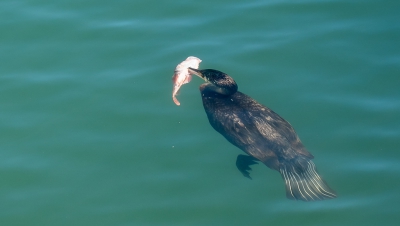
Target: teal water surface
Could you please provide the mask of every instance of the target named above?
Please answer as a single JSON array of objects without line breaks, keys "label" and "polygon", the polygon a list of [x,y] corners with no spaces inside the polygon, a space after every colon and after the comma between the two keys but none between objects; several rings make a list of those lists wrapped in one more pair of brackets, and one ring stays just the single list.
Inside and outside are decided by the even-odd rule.
[{"label": "teal water surface", "polygon": [[[3,0],[0,5],[0,225],[280,225],[397,225],[400,221],[400,88],[400,2],[391,0],[335,1],[316,0],[292,1],[277,0],[225,1],[54,1]],[[308,149],[314,156],[319,172],[338,194],[338,199],[316,202],[286,200],[283,181],[279,173],[261,165],[254,165],[251,180],[244,178],[235,166],[236,156],[242,153],[209,126],[198,90],[201,81],[196,78],[181,89],[178,108],[171,99],[172,86],[171,77],[176,65],[190,55],[203,59],[200,68],[214,68],[230,74],[237,82],[240,90],[274,110],[291,123]]]}]

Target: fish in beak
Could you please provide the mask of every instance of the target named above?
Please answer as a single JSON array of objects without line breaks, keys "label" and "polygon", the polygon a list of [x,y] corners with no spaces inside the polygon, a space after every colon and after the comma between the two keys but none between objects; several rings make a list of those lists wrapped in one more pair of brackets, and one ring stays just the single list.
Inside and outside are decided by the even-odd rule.
[{"label": "fish in beak", "polygon": [[180,104],[176,97],[181,86],[191,81],[191,74],[188,69],[189,68],[196,69],[198,68],[201,61],[200,59],[196,57],[191,56],[179,64],[177,66],[174,72],[174,74],[172,78],[173,84],[172,98],[175,104],[179,106]]}]

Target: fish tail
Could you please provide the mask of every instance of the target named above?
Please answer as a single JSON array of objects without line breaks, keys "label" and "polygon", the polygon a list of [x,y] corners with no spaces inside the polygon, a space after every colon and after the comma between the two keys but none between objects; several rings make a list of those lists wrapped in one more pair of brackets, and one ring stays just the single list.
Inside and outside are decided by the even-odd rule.
[{"label": "fish tail", "polygon": [[335,198],[336,194],[318,174],[316,170],[315,164],[310,160],[300,156],[293,161],[285,161],[281,162],[280,167],[280,172],[285,182],[286,188],[286,196],[290,199],[308,201],[330,199]]}]

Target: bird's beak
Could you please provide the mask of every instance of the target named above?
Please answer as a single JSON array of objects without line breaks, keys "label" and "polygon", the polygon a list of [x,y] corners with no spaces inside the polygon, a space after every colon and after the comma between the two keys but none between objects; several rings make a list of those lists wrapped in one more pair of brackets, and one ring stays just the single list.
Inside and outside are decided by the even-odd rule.
[{"label": "bird's beak", "polygon": [[205,78],[203,74],[202,75],[201,71],[190,67],[189,66],[188,71],[191,75],[192,74],[196,75],[202,79],[205,80]]}]

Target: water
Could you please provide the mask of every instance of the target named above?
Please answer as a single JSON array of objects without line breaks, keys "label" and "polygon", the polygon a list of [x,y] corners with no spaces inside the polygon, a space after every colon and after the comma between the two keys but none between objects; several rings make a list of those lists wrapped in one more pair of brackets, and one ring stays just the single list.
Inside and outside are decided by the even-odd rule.
[{"label": "water", "polygon": [[[283,1],[97,1],[15,1],[5,0],[0,3],[0,187],[0,225],[273,225],[397,225],[400,221],[400,155],[400,45],[399,2],[395,1]],[[293,125],[305,145],[315,156],[315,162],[321,174],[338,193],[338,199],[313,203],[295,202],[285,198],[283,181],[278,173],[260,165],[253,166],[252,180],[245,179],[235,167],[236,155],[242,153],[211,128],[206,118],[198,92],[199,78],[183,87],[179,99],[181,106],[175,106],[171,97],[171,77],[175,66],[190,54],[203,60],[200,68],[214,68],[226,72],[235,78],[240,90],[276,111]]]}]

